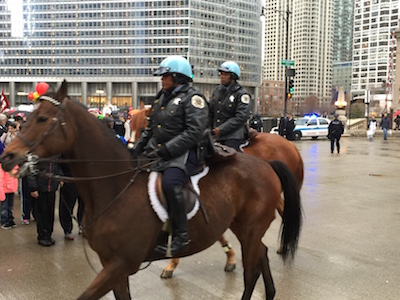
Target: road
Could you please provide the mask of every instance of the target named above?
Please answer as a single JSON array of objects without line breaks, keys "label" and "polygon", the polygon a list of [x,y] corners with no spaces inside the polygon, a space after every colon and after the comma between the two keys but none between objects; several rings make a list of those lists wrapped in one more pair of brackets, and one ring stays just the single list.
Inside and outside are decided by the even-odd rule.
[{"label": "road", "polygon": [[[400,137],[390,137],[387,142],[378,136],[372,143],[364,137],[343,137],[341,154],[330,154],[329,143],[326,139],[295,141],[305,163],[305,180],[301,193],[305,219],[296,259],[292,265],[285,265],[276,253],[280,222],[278,215],[262,241],[269,247],[269,258],[276,289],[276,299],[293,300],[398,299],[400,271],[398,255],[400,247],[400,205],[399,188]],[[55,246],[47,248],[37,245],[35,224],[21,225],[11,230],[0,230],[0,300],[7,299],[76,299],[94,278],[100,267],[97,257],[74,229],[75,241],[65,241],[57,217],[53,237],[56,241]],[[148,268],[130,277],[130,287],[133,299],[165,299],[169,300],[192,299],[240,299],[243,289],[243,280],[239,244],[231,232],[227,230],[227,236],[237,252],[239,265],[233,273],[224,273],[225,255],[218,244],[196,255],[183,259],[172,279],[165,280],[158,277],[167,261],[152,263]],[[260,278],[252,299],[265,299],[264,286]],[[15,216],[19,218],[20,214],[18,198],[15,207]],[[115,299],[110,292],[102,299]]]}]

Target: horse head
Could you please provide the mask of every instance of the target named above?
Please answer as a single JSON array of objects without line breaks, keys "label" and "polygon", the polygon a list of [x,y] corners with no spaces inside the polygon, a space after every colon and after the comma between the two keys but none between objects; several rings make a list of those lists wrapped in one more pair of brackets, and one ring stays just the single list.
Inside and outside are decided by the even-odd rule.
[{"label": "horse head", "polygon": [[35,110],[29,116],[27,120],[21,127],[21,129],[17,136],[7,147],[1,156],[0,161],[4,170],[9,172],[18,164],[20,173],[27,168],[26,164],[33,163],[34,158],[41,157],[48,157],[68,151],[68,143],[72,140],[67,134],[65,127],[64,116],[65,107],[64,103],[67,97],[67,84],[65,80],[57,92],[49,92],[39,97],[35,104]]}]

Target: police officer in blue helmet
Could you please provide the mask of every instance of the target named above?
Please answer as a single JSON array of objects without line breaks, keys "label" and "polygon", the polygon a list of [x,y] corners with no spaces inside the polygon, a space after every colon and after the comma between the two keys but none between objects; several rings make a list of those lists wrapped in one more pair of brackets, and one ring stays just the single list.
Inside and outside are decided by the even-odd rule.
[{"label": "police officer in blue helmet", "polygon": [[215,137],[216,141],[233,148],[239,150],[247,135],[247,130],[246,123],[249,118],[250,108],[250,96],[247,92],[238,82],[240,78],[240,69],[237,63],[233,61],[226,61],[218,68],[221,84],[215,88],[211,97],[210,104],[210,114],[212,133]]},{"label": "police officer in blue helmet", "polygon": [[[173,228],[173,238],[171,246],[171,254],[175,255],[184,251],[188,248],[189,242],[188,226],[182,189],[187,182],[190,175],[194,174],[199,165],[197,155],[196,147],[202,139],[203,133],[207,126],[209,110],[205,98],[198,89],[191,84],[193,77],[191,65],[183,56],[169,56],[163,60],[153,75],[162,77],[162,90],[158,93],[154,102],[152,114],[147,127],[134,147],[134,152],[155,155],[160,159],[155,165],[154,169],[163,173],[162,180],[162,188],[167,200],[169,217]],[[168,245],[158,245],[155,250],[163,254],[167,253]]]}]

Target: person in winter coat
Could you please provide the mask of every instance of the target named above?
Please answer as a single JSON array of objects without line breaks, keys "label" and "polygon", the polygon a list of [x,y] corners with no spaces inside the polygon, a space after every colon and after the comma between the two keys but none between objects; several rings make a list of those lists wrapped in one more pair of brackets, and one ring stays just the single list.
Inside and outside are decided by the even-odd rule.
[{"label": "person in winter coat", "polygon": [[336,140],[337,153],[340,153],[340,138],[344,131],[344,127],[343,124],[338,118],[339,115],[336,112],[334,115],[334,120],[329,124],[328,131],[328,137],[330,138],[331,144],[331,153],[335,152],[334,151],[334,144]]},{"label": "person in winter coat", "polygon": [[[59,183],[58,181],[41,176],[29,175],[28,180],[29,189],[32,197],[34,198],[34,213],[36,221],[38,237],[37,238],[39,245],[47,247],[52,245],[56,242],[51,237],[53,231],[55,207],[56,191],[59,187]],[[61,175],[62,173],[61,169],[58,164],[50,163],[44,163],[37,167],[48,173]]]},{"label": "person in winter coat", "polygon": [[[209,110],[205,98],[199,90],[191,84],[193,77],[192,66],[183,56],[169,56],[161,62],[159,69],[155,71],[155,75],[162,76],[162,90],[158,93],[154,102],[153,111],[146,128],[133,149],[133,153],[139,154],[143,153],[160,159],[152,168],[163,173],[161,185],[167,200],[169,215],[173,229],[171,248],[172,256],[188,248],[190,240],[186,215],[183,188],[190,176],[194,174],[199,165],[199,159],[197,155],[197,146],[202,140],[208,121]],[[165,254],[168,248],[166,244],[156,246],[155,251]]]},{"label": "person in winter coat", "polygon": [[377,126],[377,122],[375,118],[375,116],[372,116],[370,121],[369,124],[369,129],[367,131],[367,138],[371,141],[373,141],[373,137],[374,137]]},{"label": "person in winter coat", "polygon": [[294,140],[294,136],[295,122],[291,113],[289,113],[287,114],[286,131],[286,137],[288,140],[292,141]]},{"label": "person in winter coat", "polygon": [[221,84],[216,87],[213,92],[210,101],[210,118],[212,133],[214,136],[216,141],[222,144],[233,148],[240,151],[240,146],[245,140],[247,138],[248,132],[246,124],[250,114],[250,103],[251,99],[250,95],[242,86],[238,81],[240,78],[240,66],[235,62],[231,61],[227,61],[222,63],[218,70],[220,75],[220,80]]},{"label": "person in winter coat", "polygon": [[384,134],[384,140],[387,140],[387,133],[390,128],[391,130],[391,121],[387,115],[386,113],[385,113],[382,118],[381,122],[381,126]]},{"label": "person in winter coat", "polygon": [[0,185],[1,185],[0,189],[1,211],[1,229],[11,229],[17,227],[14,221],[13,211],[14,205],[14,199],[15,193],[18,188],[18,179],[10,175],[9,173],[5,172],[0,168],[0,178],[1,176]]}]

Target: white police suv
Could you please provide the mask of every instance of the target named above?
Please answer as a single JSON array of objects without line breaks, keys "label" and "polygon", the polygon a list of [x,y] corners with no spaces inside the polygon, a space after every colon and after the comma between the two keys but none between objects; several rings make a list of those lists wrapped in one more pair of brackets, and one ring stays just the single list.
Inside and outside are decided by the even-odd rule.
[{"label": "white police suv", "polygon": [[316,139],[319,137],[327,137],[328,133],[328,129],[330,121],[329,119],[315,116],[314,114],[310,116],[306,116],[302,118],[297,119],[295,124],[294,133],[295,140],[299,140],[303,137],[310,137]]},{"label": "white police suv", "polygon": [[[294,134],[295,140],[299,140],[303,137],[311,137],[312,139],[316,139],[319,137],[327,137],[328,133],[328,128],[330,120],[326,118],[318,117],[315,115],[311,115],[309,116],[305,116],[296,120],[295,123],[296,125],[294,129]],[[270,133],[274,134],[278,134],[278,126],[271,129]]]}]

